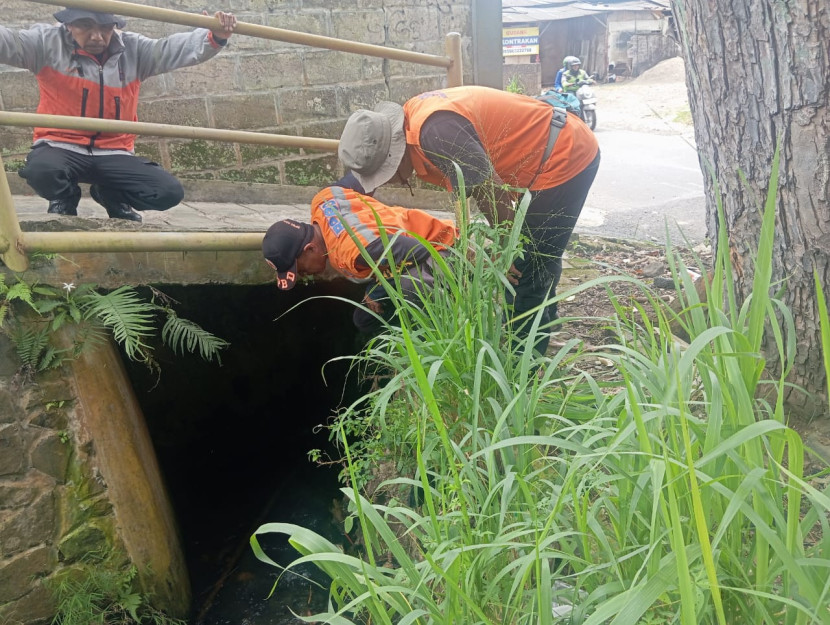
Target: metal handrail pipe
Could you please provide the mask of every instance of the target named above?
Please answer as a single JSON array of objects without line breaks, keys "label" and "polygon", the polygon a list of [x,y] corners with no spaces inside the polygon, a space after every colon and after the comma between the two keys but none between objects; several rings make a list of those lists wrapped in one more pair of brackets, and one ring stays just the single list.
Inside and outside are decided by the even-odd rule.
[{"label": "metal handrail pipe", "polygon": [[310,137],[303,137],[256,132],[139,122],[93,118],[87,118],[53,115],[0,111],[0,125],[31,127],[41,127],[115,133],[124,133],[176,138],[213,140],[231,142],[311,149],[336,152],[339,140]]},{"label": "metal handrail pipe", "polygon": [[[372,44],[368,44],[243,22],[238,23],[233,33],[261,38],[339,51],[439,67],[448,68],[453,64],[453,60],[448,57],[391,48]],[[77,8],[196,27],[218,29],[220,25],[217,18],[168,9],[140,5],[118,0],[29,0],[27,1],[56,6]]]},{"label": "metal handrail pipe", "polygon": [[21,232],[17,247],[26,254],[39,253],[127,252],[226,251],[260,251],[265,232],[82,232]]}]

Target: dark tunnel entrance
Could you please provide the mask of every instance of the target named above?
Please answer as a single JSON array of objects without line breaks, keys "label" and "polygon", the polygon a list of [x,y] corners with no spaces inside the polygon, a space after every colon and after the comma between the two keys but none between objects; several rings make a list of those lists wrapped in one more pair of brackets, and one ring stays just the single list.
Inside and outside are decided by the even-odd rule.
[{"label": "dark tunnel entrance", "polygon": [[[311,448],[329,448],[328,432],[315,427],[326,422],[336,408],[358,397],[362,389],[344,361],[326,366],[326,385],[321,374],[321,366],[333,357],[355,353],[356,334],[351,321],[353,306],[333,299],[312,299],[289,311],[296,303],[321,294],[358,299],[363,288],[337,280],[283,292],[274,287],[212,286],[163,287],[162,292],[174,299],[177,313],[232,343],[222,356],[222,366],[205,362],[193,355],[177,356],[161,344],[154,347],[161,369],[160,377],[140,364],[124,361],[144,414],[181,531],[193,592],[191,625],[214,625],[245,622],[254,625],[296,623],[285,603],[296,610],[325,607],[325,592],[295,578],[287,580],[288,597],[279,594],[266,600],[279,571],[254,559],[247,539],[264,522],[288,522],[310,527],[324,535],[337,534],[331,508],[338,495],[337,469],[313,465],[306,455]],[[284,542],[273,544],[269,556],[287,563],[298,554]]]}]

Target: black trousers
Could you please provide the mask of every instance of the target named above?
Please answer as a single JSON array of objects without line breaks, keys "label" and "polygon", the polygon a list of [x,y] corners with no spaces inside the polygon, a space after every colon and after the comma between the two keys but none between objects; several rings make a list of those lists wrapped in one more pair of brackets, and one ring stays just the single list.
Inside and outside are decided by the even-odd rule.
[{"label": "black trousers", "polygon": [[79,182],[96,185],[100,188],[101,196],[109,202],[125,203],[137,210],[166,210],[178,204],[183,198],[184,193],[180,182],[157,164],[143,158],[127,154],[100,156],[86,155],[40,143],[32,149],[27,158],[26,163],[19,173],[38,194],[48,200],[69,200],[80,195]]},{"label": "black trousers", "polygon": [[[523,258],[515,261],[514,266],[523,274],[515,287],[515,297],[508,295],[508,302],[513,304],[513,314],[517,316],[535,308],[554,295],[562,273],[562,256],[578,219],[599,166],[600,153],[579,175],[555,187],[531,193],[531,199],[522,230],[529,240]],[[544,308],[540,325],[544,326],[558,318],[557,306],[554,302]],[[526,338],[533,319],[533,315],[519,323],[517,334],[520,339]],[[536,344],[536,350],[544,354],[550,335],[545,331]]]},{"label": "black trousers", "polygon": [[[408,302],[419,307],[422,300],[420,295],[424,290],[434,288],[435,281],[433,260],[430,258],[423,262],[406,267],[402,270],[399,276],[401,293]],[[356,306],[353,315],[353,322],[364,341],[378,333],[383,328],[383,323],[374,315]],[[366,289],[366,294],[382,306],[381,316],[386,322],[396,323],[395,316],[396,308],[391,302],[381,283],[375,281]],[[441,251],[441,255],[447,255],[447,251]],[[390,277],[389,281],[394,284],[394,280]]]}]

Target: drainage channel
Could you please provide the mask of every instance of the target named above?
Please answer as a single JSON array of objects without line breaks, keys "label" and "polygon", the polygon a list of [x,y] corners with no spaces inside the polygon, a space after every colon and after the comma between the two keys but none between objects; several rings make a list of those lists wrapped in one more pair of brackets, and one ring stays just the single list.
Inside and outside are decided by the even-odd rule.
[{"label": "drainage channel", "polygon": [[[326,430],[319,430],[337,408],[360,395],[358,380],[350,378],[346,362],[326,366],[326,386],[320,373],[324,363],[337,356],[354,353],[356,337],[351,321],[352,306],[327,298],[306,300],[323,294],[357,299],[363,290],[345,282],[333,282],[281,292],[273,287],[212,286],[164,287],[163,292],[174,299],[177,313],[232,343],[222,356],[222,365],[206,363],[194,356],[176,356],[163,346],[155,348],[161,371],[160,376],[135,363],[125,363],[146,419],[180,529],[194,596],[190,625],[279,625],[302,622],[293,617],[289,608],[302,615],[326,606],[325,582],[315,570],[305,569],[301,573],[324,583],[322,589],[297,575],[284,577],[272,597],[268,598],[279,571],[256,560],[249,547],[249,535],[264,522],[288,522],[312,528],[336,543],[346,540],[337,522],[340,502],[336,469],[316,466],[307,459],[309,449],[330,447]],[[283,540],[269,536],[263,547],[274,560],[287,564],[298,554]]]}]

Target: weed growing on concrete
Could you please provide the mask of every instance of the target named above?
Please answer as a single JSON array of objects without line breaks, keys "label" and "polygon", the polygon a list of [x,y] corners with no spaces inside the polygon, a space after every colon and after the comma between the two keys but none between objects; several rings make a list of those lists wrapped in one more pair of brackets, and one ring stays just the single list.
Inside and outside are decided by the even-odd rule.
[{"label": "weed growing on concrete", "polygon": [[134,589],[137,572],[135,566],[120,570],[86,564],[80,567],[69,570],[50,586],[55,599],[57,611],[52,625],[185,625],[184,621],[172,618],[151,606],[146,596]]},{"label": "weed growing on concrete", "polygon": [[525,92],[524,86],[519,75],[514,75],[510,77],[508,84],[507,84],[504,90],[511,93],[520,94],[524,94]]},{"label": "weed growing on concrete", "polygon": [[[68,282],[61,287],[39,284],[29,284],[18,276],[12,284],[7,284],[5,275],[0,273],[0,330],[12,340],[26,372],[38,372],[57,367],[106,339],[107,333],[121,345],[128,358],[157,368],[148,339],[156,334],[156,325],[164,320],[161,335],[162,341],[171,346],[175,352],[197,352],[207,361],[220,360],[220,352],[229,344],[190,321],[177,316],[168,298],[156,290],[151,290],[149,298],[141,295],[134,287],[126,285],[105,293],[99,292],[93,284],[74,285]],[[72,341],[58,341],[58,333],[69,324],[78,329]]]}]

